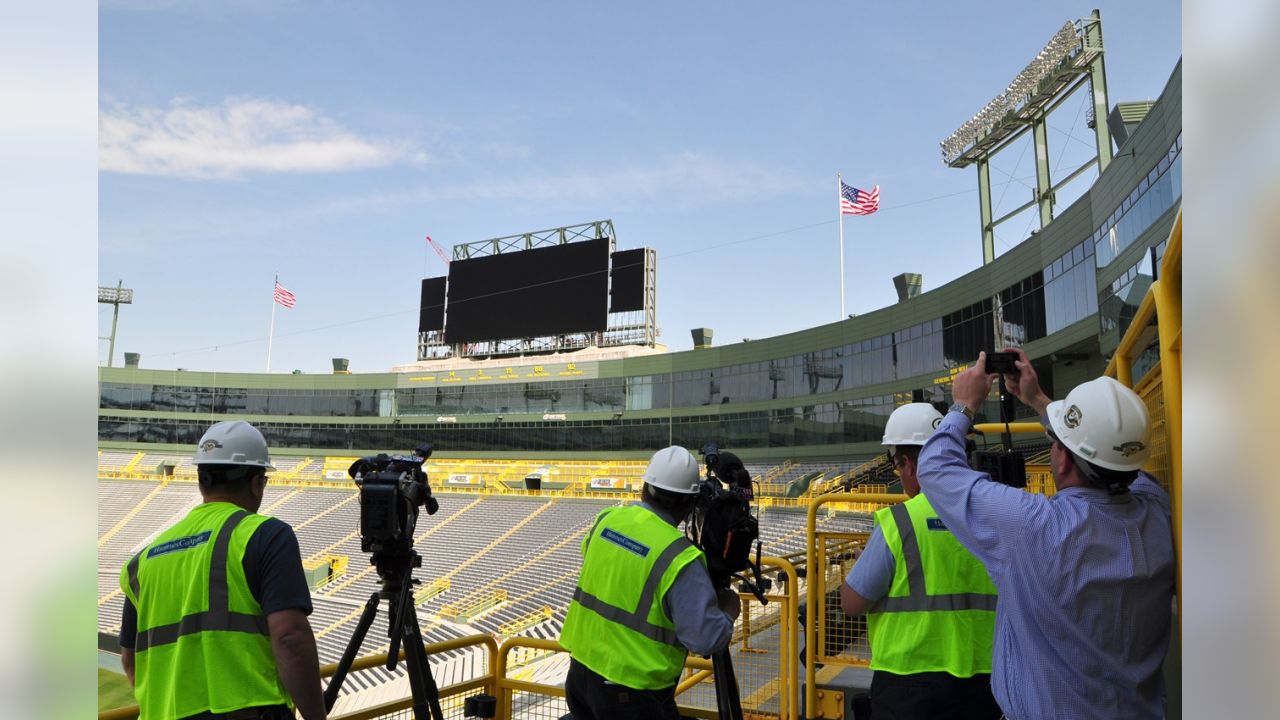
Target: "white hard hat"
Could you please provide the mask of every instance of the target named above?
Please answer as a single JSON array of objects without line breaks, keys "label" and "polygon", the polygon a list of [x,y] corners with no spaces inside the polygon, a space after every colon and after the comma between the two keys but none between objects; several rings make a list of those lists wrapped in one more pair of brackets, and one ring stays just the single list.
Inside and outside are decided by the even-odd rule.
[{"label": "white hard hat", "polygon": [[923,446],[943,419],[942,414],[930,403],[909,403],[901,406],[894,410],[886,424],[882,444],[891,446],[906,445]]},{"label": "white hard hat", "polygon": [[687,449],[677,446],[672,446],[663,449],[654,454],[645,470],[643,477],[644,482],[657,488],[680,494],[695,494],[699,492],[699,472],[697,460]]},{"label": "white hard hat", "polygon": [[1103,468],[1120,471],[1138,470],[1148,460],[1151,450],[1148,438],[1150,424],[1146,406],[1136,393],[1112,378],[1104,376],[1077,386],[1062,400],[1050,403],[1046,411],[1052,431],[1062,445],[1083,460]]},{"label": "white hard hat", "polygon": [[260,431],[246,421],[224,421],[214,425],[202,436],[193,460],[193,465],[210,464],[255,466],[270,470],[276,470],[270,463],[266,441]]}]

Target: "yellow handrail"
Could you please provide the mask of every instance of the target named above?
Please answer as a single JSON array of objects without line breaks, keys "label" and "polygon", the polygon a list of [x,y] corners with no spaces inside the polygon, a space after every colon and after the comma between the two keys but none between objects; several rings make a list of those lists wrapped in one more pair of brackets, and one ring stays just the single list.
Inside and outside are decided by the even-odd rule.
[{"label": "yellow handrail", "polygon": [[1133,388],[1132,365],[1134,355],[1144,349],[1138,346],[1148,336],[1147,331],[1154,319],[1157,331],[1161,390],[1163,402],[1169,453],[1169,487],[1173,518],[1175,554],[1177,562],[1176,582],[1179,626],[1182,620],[1182,396],[1181,350],[1182,346],[1181,279],[1182,213],[1179,209],[1167,241],[1158,279],[1152,282],[1125,334],[1107,367],[1106,374]]}]

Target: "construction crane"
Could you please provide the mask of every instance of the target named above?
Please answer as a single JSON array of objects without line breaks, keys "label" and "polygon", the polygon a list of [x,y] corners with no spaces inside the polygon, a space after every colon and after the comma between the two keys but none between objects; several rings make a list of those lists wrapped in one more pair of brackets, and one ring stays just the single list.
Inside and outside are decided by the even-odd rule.
[{"label": "construction crane", "polygon": [[427,234],[426,240],[445,264],[448,267],[450,263],[450,259],[441,247]]}]

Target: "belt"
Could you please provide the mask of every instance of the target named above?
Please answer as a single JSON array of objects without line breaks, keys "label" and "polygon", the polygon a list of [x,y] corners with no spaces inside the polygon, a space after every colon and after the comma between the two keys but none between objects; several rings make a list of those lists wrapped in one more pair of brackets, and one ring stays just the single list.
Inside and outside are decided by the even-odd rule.
[{"label": "belt", "polygon": [[181,719],[184,720],[292,720],[294,715],[287,705],[274,705],[270,706],[259,706],[234,710],[223,713],[204,712]]}]

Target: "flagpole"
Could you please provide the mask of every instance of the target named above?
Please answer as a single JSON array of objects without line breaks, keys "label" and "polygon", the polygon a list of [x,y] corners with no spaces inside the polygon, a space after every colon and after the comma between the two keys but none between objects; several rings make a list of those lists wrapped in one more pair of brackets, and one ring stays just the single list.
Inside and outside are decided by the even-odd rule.
[{"label": "flagpole", "polygon": [[275,296],[275,288],[278,284],[278,275],[277,273],[273,287],[272,306],[270,326],[269,331],[268,352],[267,356],[266,373],[270,372],[272,348],[274,329],[274,320],[276,303]]},{"label": "flagpole", "polygon": [[843,320],[847,317],[845,311],[844,247],[843,232],[843,215],[842,204],[843,196],[842,191],[843,185],[841,176],[838,172],[837,179],[838,179],[837,188],[837,205],[839,228],[839,259],[840,303],[840,313],[839,320]]}]

